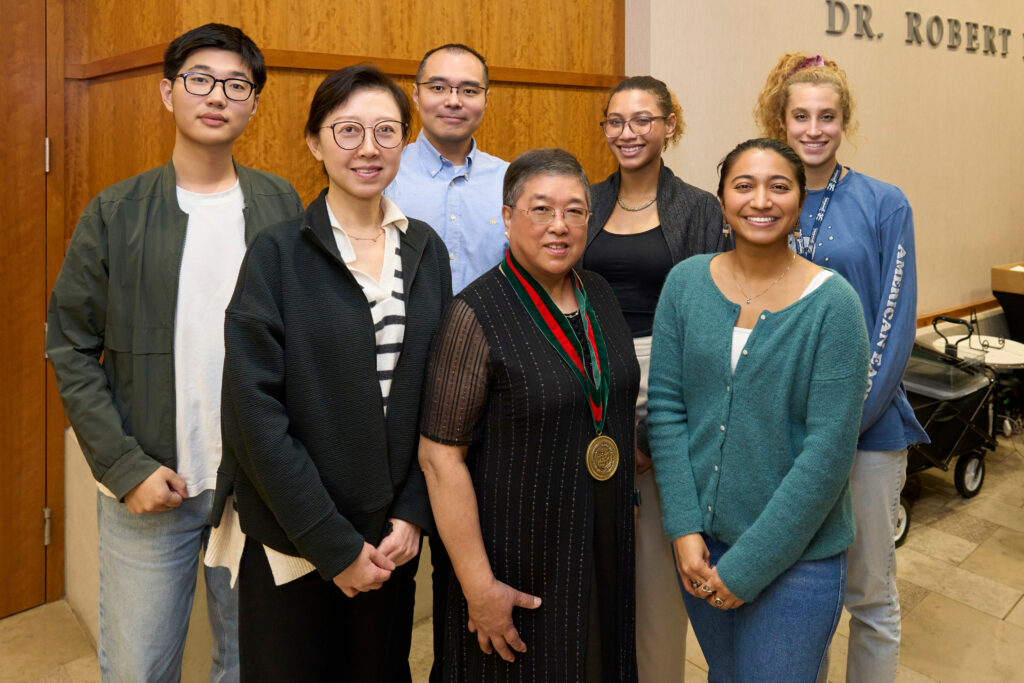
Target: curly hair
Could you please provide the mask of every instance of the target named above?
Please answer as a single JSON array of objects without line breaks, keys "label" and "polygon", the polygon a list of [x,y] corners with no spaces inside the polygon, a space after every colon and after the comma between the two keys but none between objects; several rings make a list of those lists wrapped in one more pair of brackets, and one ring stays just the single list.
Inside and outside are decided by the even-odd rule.
[{"label": "curly hair", "polygon": [[625,79],[615,86],[609,93],[603,113],[607,118],[608,108],[611,98],[616,94],[623,91],[638,90],[650,93],[655,99],[663,116],[675,115],[676,125],[672,135],[666,137],[663,150],[677,143],[682,136],[685,128],[682,109],[673,93],[664,82],[651,76],[633,76]]},{"label": "curly hair", "polygon": [[846,73],[835,61],[797,53],[783,54],[768,76],[764,86],[759,95],[754,110],[754,117],[762,135],[786,142],[785,113],[790,86],[799,83],[831,86],[838,92],[843,120],[843,131],[848,137],[856,132],[857,124],[853,117],[854,104]]}]

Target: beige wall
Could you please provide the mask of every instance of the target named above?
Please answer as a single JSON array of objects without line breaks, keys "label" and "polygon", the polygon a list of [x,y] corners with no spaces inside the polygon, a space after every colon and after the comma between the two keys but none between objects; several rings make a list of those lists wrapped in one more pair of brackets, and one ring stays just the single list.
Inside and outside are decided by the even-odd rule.
[{"label": "beige wall", "polygon": [[[828,9],[824,0],[792,0],[780,3],[626,0],[626,73],[650,72],[670,84],[683,106],[687,129],[681,145],[668,153],[665,160],[683,179],[711,191],[717,184],[715,165],[733,145],[756,134],[751,111],[768,71],[782,52],[798,50],[835,59],[848,72],[861,124],[860,137],[844,142],[838,158],[846,165],[902,187],[914,207],[919,271],[918,314],[963,305],[990,297],[989,267],[1024,259],[1024,36],[1024,4],[1018,0],[971,1],[939,0],[867,0],[873,11],[872,28],[884,34],[880,40],[855,39],[853,23],[843,36],[827,35]],[[1006,58],[939,47],[906,45],[906,11],[974,22],[1013,29]],[[845,2],[853,14],[853,0]]]}]

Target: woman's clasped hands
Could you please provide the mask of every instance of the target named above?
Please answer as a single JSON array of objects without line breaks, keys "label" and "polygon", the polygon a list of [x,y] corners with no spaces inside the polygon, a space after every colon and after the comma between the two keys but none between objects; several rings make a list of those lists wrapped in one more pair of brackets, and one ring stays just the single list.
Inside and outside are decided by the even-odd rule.
[{"label": "woman's clasped hands", "polygon": [[363,548],[356,560],[332,580],[350,599],[359,593],[379,589],[391,576],[394,569],[406,563],[418,554],[421,531],[417,526],[403,520],[392,518],[388,520],[392,528],[377,547],[364,542]]},{"label": "woman's clasped hands", "polygon": [[690,595],[708,602],[717,608],[725,610],[737,608],[745,603],[731,593],[719,576],[716,568],[709,565],[709,552],[705,542],[699,533],[691,533],[676,538],[672,543],[678,573],[683,587]]}]

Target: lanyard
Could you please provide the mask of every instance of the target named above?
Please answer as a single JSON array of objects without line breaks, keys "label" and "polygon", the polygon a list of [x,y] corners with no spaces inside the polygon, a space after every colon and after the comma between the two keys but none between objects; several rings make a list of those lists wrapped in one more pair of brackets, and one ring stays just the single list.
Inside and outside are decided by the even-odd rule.
[{"label": "lanyard", "polygon": [[815,217],[810,236],[806,236],[802,230],[800,237],[794,240],[792,246],[798,254],[813,261],[817,246],[817,237],[829,204],[834,193],[843,167],[837,163],[828,183],[825,188],[819,209]]},{"label": "lanyard", "polygon": [[[602,432],[606,416],[604,411],[609,393],[609,380],[606,371],[608,356],[600,326],[577,274],[573,270],[569,274],[586,333],[584,341],[579,339],[564,316],[544,290],[507,250],[505,258],[499,267],[537,327],[570,368],[587,393],[594,427],[598,435]],[[593,381],[589,376],[584,365],[583,343],[587,343],[591,352]]]}]

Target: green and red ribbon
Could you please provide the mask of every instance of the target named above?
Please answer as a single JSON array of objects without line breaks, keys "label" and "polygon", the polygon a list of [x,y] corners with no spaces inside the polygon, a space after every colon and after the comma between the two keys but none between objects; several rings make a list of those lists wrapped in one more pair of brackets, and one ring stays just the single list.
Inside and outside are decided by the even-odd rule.
[{"label": "green and red ribbon", "polygon": [[521,266],[507,249],[504,261],[499,265],[499,269],[508,281],[535,324],[559,355],[568,365],[588,396],[593,425],[599,435],[603,430],[606,416],[605,411],[610,388],[606,370],[608,359],[606,347],[599,323],[577,273],[572,269],[569,274],[580,313],[583,317],[587,343],[591,351],[591,373],[587,373],[583,344],[564,315],[554,303],[541,285]]}]

